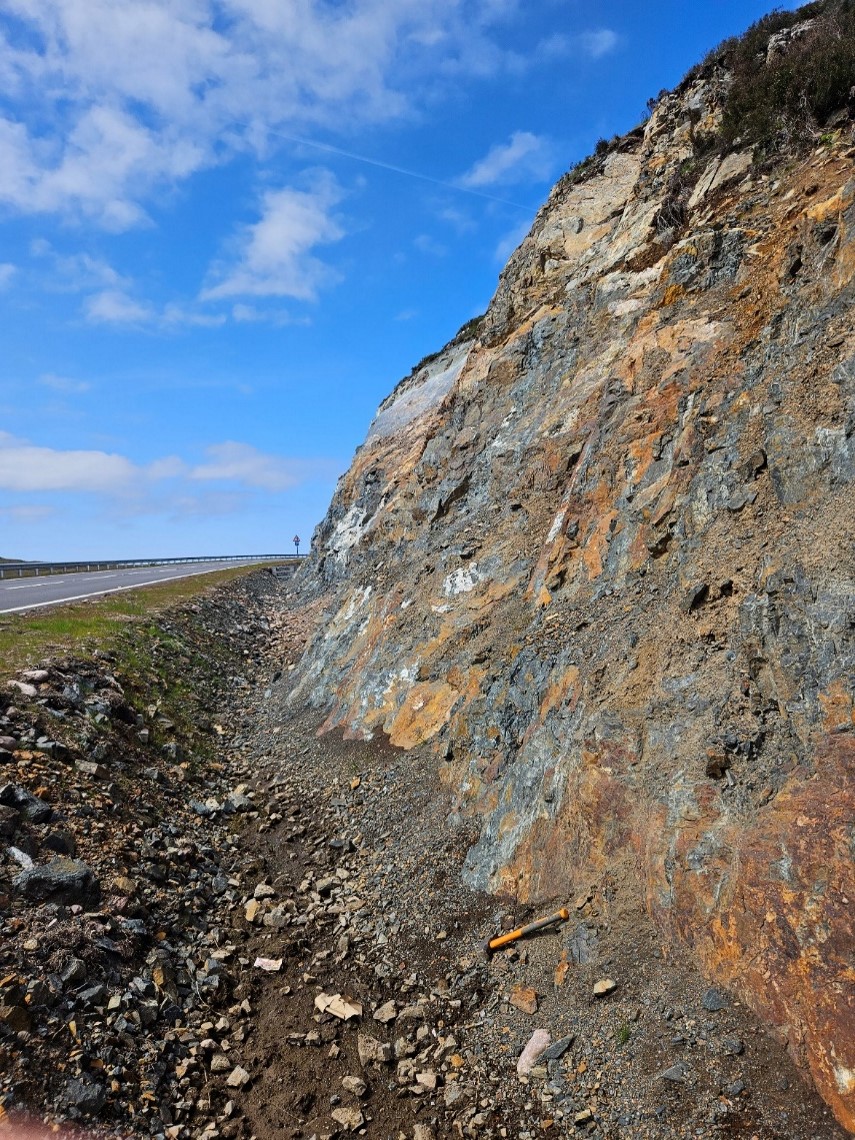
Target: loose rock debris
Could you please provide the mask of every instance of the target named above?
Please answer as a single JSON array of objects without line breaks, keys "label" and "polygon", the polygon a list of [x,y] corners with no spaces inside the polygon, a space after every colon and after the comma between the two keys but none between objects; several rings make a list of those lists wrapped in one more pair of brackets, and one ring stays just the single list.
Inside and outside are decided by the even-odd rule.
[{"label": "loose rock debris", "polygon": [[[786,1058],[744,1011],[672,953],[666,958],[636,899],[624,898],[618,871],[595,886],[567,925],[483,959],[480,948],[488,931],[522,925],[533,915],[462,887],[459,872],[470,834],[446,827],[447,805],[427,756],[315,735],[318,715],[287,713],[287,664],[295,659],[308,617],[285,585],[258,574],[160,619],[139,675],[125,675],[123,662],[103,657],[46,663],[28,698],[18,684],[0,703],[4,818],[0,887],[0,1096],[9,1114],[26,1111],[99,1134],[152,1136],[164,1140],[365,1135],[378,1140],[553,1136],[830,1138],[842,1135]],[[154,694],[181,682],[181,700],[159,703]],[[27,880],[10,847],[30,858],[37,875]],[[535,996],[526,1013],[511,998],[527,992]],[[597,999],[594,984],[608,978],[613,989]]]}]

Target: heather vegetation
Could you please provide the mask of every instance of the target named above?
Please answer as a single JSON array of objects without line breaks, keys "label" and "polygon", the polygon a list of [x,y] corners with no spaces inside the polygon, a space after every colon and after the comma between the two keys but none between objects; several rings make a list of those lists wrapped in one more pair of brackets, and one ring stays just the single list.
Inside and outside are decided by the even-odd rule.
[{"label": "heather vegetation", "polygon": [[754,145],[760,158],[816,144],[831,118],[849,107],[855,82],[855,3],[851,0],[821,0],[791,12],[774,11],[751,26],[744,35],[728,40],[718,47],[698,70],[702,73],[712,65],[726,68],[733,75],[718,137],[709,141],[722,151],[738,146]]}]

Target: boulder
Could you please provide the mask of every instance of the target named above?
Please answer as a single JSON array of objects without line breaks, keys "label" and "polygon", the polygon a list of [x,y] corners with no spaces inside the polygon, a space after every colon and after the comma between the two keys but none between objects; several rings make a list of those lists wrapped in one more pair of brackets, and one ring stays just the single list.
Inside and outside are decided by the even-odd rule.
[{"label": "boulder", "polygon": [[67,905],[78,904],[88,908],[99,906],[101,895],[100,886],[91,869],[83,862],[62,858],[46,864],[37,865],[24,871],[14,879],[13,884],[22,895],[34,902],[49,902]]}]

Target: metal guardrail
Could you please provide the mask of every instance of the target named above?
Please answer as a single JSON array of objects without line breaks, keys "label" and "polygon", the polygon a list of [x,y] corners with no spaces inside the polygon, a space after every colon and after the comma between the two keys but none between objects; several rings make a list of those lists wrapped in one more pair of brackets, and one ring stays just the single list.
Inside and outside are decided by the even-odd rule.
[{"label": "metal guardrail", "polygon": [[0,562],[0,580],[13,577],[48,576],[58,573],[88,572],[112,569],[188,564],[209,562],[213,563],[228,562],[238,563],[275,562],[296,562],[306,555],[263,554],[250,556],[243,555],[187,557],[151,559],[109,560],[102,559],[98,560],[36,563],[32,562]]}]

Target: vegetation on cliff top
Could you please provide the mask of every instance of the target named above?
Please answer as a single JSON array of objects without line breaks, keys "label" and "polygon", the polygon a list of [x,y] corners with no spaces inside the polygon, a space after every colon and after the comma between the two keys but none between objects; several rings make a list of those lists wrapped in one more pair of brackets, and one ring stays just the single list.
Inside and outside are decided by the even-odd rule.
[{"label": "vegetation on cliff top", "polygon": [[[793,11],[774,10],[750,26],[742,35],[728,38],[710,52],[704,60],[689,71],[676,90],[683,93],[697,79],[707,79],[724,70],[730,77],[720,128],[714,135],[694,134],[696,154],[725,153],[736,148],[753,147],[758,161],[803,150],[815,145],[839,115],[844,119],[855,106],[855,0],[817,0]],[[560,179],[557,189],[563,190],[600,172],[606,157],[641,136],[641,125],[626,134],[599,140],[593,154],[580,161]],[[783,36],[770,56],[770,39],[793,29],[792,37]],[[649,113],[668,92],[664,91],[647,102]]]},{"label": "vegetation on cliff top", "polygon": [[[855,4],[850,0],[808,4],[794,12],[773,12],[751,26],[742,37],[727,41],[716,50],[710,62],[727,68],[732,75],[717,144],[722,151],[737,145],[753,145],[761,156],[803,149],[816,144],[830,118],[849,107],[855,82]],[[770,59],[770,38],[792,29],[791,37],[773,45]]]}]

